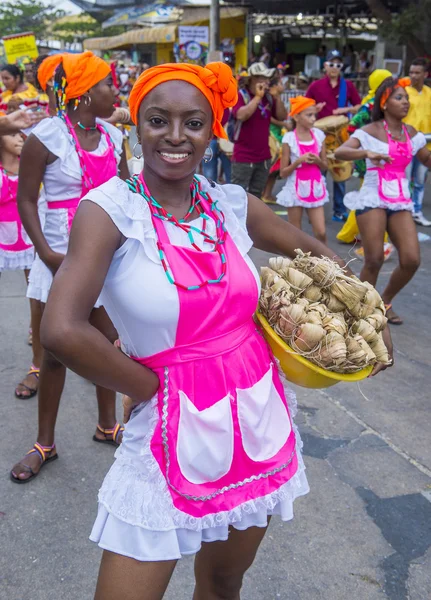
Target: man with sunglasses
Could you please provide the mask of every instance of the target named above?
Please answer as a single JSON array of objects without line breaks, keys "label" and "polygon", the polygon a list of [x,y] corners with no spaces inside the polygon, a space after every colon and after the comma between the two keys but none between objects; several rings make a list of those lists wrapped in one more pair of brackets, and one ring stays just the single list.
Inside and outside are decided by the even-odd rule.
[{"label": "man with sunglasses", "polygon": [[241,186],[250,193],[261,198],[268,176],[271,163],[271,153],[269,143],[269,138],[271,119],[281,122],[286,120],[287,112],[280,95],[282,91],[278,85],[270,87],[269,82],[274,76],[276,69],[267,67],[264,63],[258,62],[249,66],[246,86],[240,89],[236,106],[232,110],[232,116],[235,121],[234,132],[234,148],[232,160],[232,183]]},{"label": "man with sunglasses", "polygon": [[[328,52],[324,66],[325,76],[311,84],[306,92],[306,96],[315,100],[317,106],[319,119],[333,115],[346,115],[349,113],[356,113],[359,109],[361,105],[361,99],[352,81],[344,79],[342,75],[343,64],[341,55],[338,50],[332,50]],[[337,182],[333,181],[333,209],[334,211],[333,220],[341,222],[347,219],[347,212],[343,201],[345,193],[345,182]]]}]

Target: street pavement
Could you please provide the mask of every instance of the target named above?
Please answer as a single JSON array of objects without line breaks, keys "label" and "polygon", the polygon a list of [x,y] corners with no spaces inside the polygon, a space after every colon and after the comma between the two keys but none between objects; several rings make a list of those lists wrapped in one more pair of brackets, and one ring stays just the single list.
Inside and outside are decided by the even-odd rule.
[{"label": "street pavement", "polygon": [[[285,523],[274,517],[253,567],[246,576],[242,597],[247,600],[431,600],[431,464],[430,347],[431,241],[421,243],[422,265],[414,280],[398,297],[394,307],[405,320],[404,326],[392,329],[395,346],[395,366],[376,378],[357,384],[340,384],[322,391],[296,388],[299,407],[297,419],[304,443],[304,455],[311,492],[295,502],[295,520]],[[115,449],[92,442],[97,416],[94,386],[69,372],[60,410],[56,438],[60,459],[47,466],[36,480],[27,485],[16,485],[8,480],[10,467],[30,448],[36,437],[37,400],[19,401],[13,397],[14,387],[30,364],[31,354],[26,342],[29,317],[23,273],[10,273],[0,277],[0,415],[2,426],[0,464],[0,600],[90,600],[93,596],[101,550],[87,539],[96,513],[97,490],[112,462]],[[193,587],[193,558],[185,558],[179,563],[166,596],[166,600],[191,600]],[[328,219],[329,245],[347,258],[352,247],[338,245],[334,236],[339,227]],[[382,288],[397,261],[394,256],[384,265],[378,288]],[[252,250],[252,259],[259,265],[266,264],[266,254]],[[351,265],[356,272],[360,270],[360,260]]]}]

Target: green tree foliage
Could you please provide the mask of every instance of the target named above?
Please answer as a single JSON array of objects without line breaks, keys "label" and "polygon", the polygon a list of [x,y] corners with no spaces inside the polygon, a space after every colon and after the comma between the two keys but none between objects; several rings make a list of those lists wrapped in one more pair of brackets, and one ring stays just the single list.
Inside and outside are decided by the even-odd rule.
[{"label": "green tree foliage", "polygon": [[46,38],[47,26],[59,18],[65,15],[64,11],[58,10],[54,4],[46,4],[36,0],[17,0],[13,1],[5,0],[0,0],[0,37],[29,31],[33,32],[38,39]]},{"label": "green tree foliage", "polygon": [[402,10],[396,15],[392,19],[390,23],[385,23],[383,29],[384,36],[400,44],[410,44],[412,35],[418,38],[422,42],[426,53],[431,53],[431,42],[429,34],[431,30],[431,0],[419,0],[409,4],[408,7]]}]

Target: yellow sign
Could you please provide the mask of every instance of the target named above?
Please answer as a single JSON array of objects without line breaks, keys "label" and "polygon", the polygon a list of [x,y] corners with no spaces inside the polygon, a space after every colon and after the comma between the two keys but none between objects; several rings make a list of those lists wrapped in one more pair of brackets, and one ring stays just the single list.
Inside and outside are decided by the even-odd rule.
[{"label": "yellow sign", "polygon": [[3,37],[4,51],[5,51],[6,59],[9,64],[13,64],[21,61],[27,58],[32,60],[38,57],[38,51],[34,34],[28,32],[24,33]]}]

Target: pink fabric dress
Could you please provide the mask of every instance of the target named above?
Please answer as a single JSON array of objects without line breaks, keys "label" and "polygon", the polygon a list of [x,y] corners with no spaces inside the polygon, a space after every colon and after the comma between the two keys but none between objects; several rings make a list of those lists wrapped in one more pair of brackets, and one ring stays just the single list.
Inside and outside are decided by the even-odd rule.
[{"label": "pink fabric dress", "polygon": [[0,178],[1,176],[0,189],[0,272],[11,270],[22,270],[31,268],[34,258],[34,248],[24,229],[18,211],[17,202],[18,176],[9,176],[0,166]]},{"label": "pink fabric dress", "polygon": [[[292,423],[285,391],[273,356],[253,318],[257,306],[260,288],[256,271],[244,251],[250,243],[245,227],[247,197],[239,186],[211,187],[202,177],[201,188],[210,194],[208,200],[201,199],[207,215],[212,201],[226,214],[227,236],[223,247],[227,266],[226,274],[219,283],[188,290],[170,284],[157,257],[157,243],[166,256],[175,280],[193,288],[205,280],[215,281],[221,273],[220,257],[201,240],[199,250],[194,248],[184,233],[154,217],[144,199],[113,180],[86,196],[105,210],[128,240],[114,258],[101,297],[106,310],[118,329],[124,350],[157,373],[161,383],[159,391],[151,402],[139,406],[126,428],[123,444],[116,454],[117,460],[107,477],[99,495],[99,513],[91,538],[104,548],[142,560],[167,560],[198,551],[201,542],[227,538],[229,523],[242,530],[254,525],[266,526],[268,514],[279,514],[286,519],[292,518],[293,498],[308,492],[301,456],[299,436]],[[139,338],[152,336],[150,320],[160,324],[154,331],[159,340],[148,342]],[[206,224],[211,236],[216,225],[211,215]],[[241,221],[232,208],[236,203]]]},{"label": "pink fabric dress", "polygon": [[367,170],[360,190],[348,193],[344,198],[344,204],[351,210],[362,210],[368,208],[379,208],[394,211],[404,210],[413,211],[413,203],[411,199],[408,178],[406,174],[406,169],[411,162],[413,157],[426,143],[425,136],[419,132],[411,139],[404,125],[404,131],[406,138],[405,142],[395,141],[388,134],[388,142],[383,142],[360,129],[351,136],[358,139],[362,149],[392,156],[392,163],[381,165],[377,167],[367,159]]},{"label": "pink fabric dress", "polygon": [[[303,162],[286,180],[285,186],[277,195],[277,203],[288,208],[299,206],[305,208],[315,208],[321,206],[329,201],[325,178],[318,166],[314,164],[310,164]],[[296,131],[286,133],[283,138],[283,144],[288,144],[290,151],[290,159],[292,163],[300,157],[307,153],[312,153],[319,156],[325,139],[325,134],[316,128],[310,130],[312,140],[308,142],[304,142],[300,141]]]},{"label": "pink fabric dress", "polygon": [[[43,232],[48,243],[53,250],[66,255],[71,225],[80,200],[89,190],[100,185],[117,174],[117,167],[121,154],[122,135],[116,128],[108,124],[96,122],[102,136],[96,151],[88,152],[81,149],[73,127],[68,127],[58,116],[41,122],[32,132],[57,159],[46,168],[43,184],[47,202],[47,207]],[[52,273],[37,255],[30,274],[27,296],[46,303],[52,282]],[[80,160],[77,149],[81,155]]]}]

